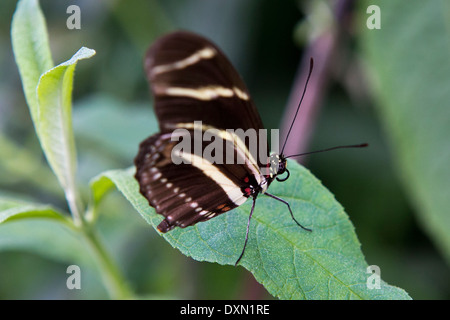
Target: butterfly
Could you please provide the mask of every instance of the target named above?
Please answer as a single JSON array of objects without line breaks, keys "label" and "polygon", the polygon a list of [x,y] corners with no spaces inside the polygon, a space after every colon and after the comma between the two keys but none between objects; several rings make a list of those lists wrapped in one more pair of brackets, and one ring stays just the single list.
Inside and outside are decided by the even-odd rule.
[{"label": "butterfly", "polygon": [[[251,150],[256,143],[256,150],[267,145],[267,139],[258,134],[264,127],[258,112],[243,81],[224,53],[208,39],[193,33],[184,31],[176,31],[160,38],[147,50],[144,61],[144,68],[154,100],[154,108],[159,124],[160,132],[149,137],[141,143],[135,160],[136,172],[135,177],[139,184],[141,193],[163,218],[157,229],[164,234],[176,227],[185,228],[210,219],[238,207],[251,198],[253,201],[249,217],[242,251],[235,264],[237,265],[243,256],[248,239],[250,221],[254,211],[257,197],[262,194],[280,201],[286,205],[294,222],[304,230],[311,231],[296,220],[288,202],[266,191],[274,180],[283,181],[289,177],[286,158],[282,153],[270,155],[267,151],[262,157],[257,157]],[[219,140],[222,147],[215,150],[215,157],[230,150],[232,162],[214,162],[205,158],[204,153],[213,143],[213,139],[205,140],[203,134],[207,133]],[[235,134],[232,130],[256,131],[256,141],[248,141]],[[180,138],[188,137],[194,146],[191,150],[181,152],[177,148]],[[313,66],[312,58],[308,80]],[[280,177],[286,173],[286,177]]]}]

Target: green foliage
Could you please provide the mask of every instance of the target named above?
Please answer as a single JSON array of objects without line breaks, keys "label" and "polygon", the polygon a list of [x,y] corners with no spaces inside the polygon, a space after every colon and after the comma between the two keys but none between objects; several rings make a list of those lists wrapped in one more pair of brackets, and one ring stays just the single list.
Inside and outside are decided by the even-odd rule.
[{"label": "green foliage", "polygon": [[82,265],[93,267],[94,265],[89,256],[85,254],[85,245],[79,233],[76,229],[71,219],[59,212],[53,207],[36,203],[32,203],[7,197],[0,197],[0,249],[19,249],[37,253],[64,262],[76,261]]},{"label": "green foliage", "polygon": [[[377,5],[382,9],[382,22],[381,29],[372,31],[364,27],[361,39],[369,70],[368,74],[373,86],[379,112],[390,141],[391,146],[403,183],[411,202],[415,204],[420,222],[450,262],[450,217],[449,213],[450,201],[448,194],[450,187],[450,139],[450,109],[448,103],[450,99],[450,63],[448,58],[450,50],[449,3],[444,1],[405,1],[378,1]],[[362,7],[367,6],[370,2],[364,1]]]},{"label": "green foliage", "polygon": [[[72,218],[57,206],[22,200],[15,196],[0,196],[0,250],[15,249],[28,251],[60,261],[80,264],[96,270],[111,298],[126,298],[135,297],[116,262],[118,255],[108,253],[118,247],[104,240],[100,224],[103,216],[113,217],[119,209],[115,208],[102,216],[101,206],[107,201],[106,194],[116,188],[154,229],[162,219],[141,195],[134,177],[134,168],[104,171],[91,180],[88,190],[89,202],[85,209],[76,180],[82,180],[76,171],[77,161],[72,114],[72,94],[75,68],[79,60],[90,58],[96,52],[83,47],[72,58],[53,68],[45,22],[37,0],[19,0],[13,20],[11,33],[14,53],[36,133],[50,167],[64,191]],[[306,168],[290,161],[291,178],[285,183],[273,183],[270,192],[289,201],[297,220],[314,231],[310,233],[301,229],[293,222],[285,205],[263,195],[259,197],[251,224],[247,248],[241,263],[270,294],[281,299],[411,299],[405,291],[381,281],[381,289],[367,289],[368,266],[352,223],[334,196]],[[446,190],[449,179],[445,155],[434,158],[439,146],[446,145],[445,134],[448,108],[444,108],[448,93],[444,90],[448,68],[440,69],[425,96],[421,95],[424,91],[420,76],[430,70],[445,66],[448,42],[438,58],[426,60],[423,67],[412,69],[407,66],[423,52],[407,53],[402,45],[386,45],[386,40],[397,44],[395,31],[389,37],[379,32],[367,32],[363,37],[367,57],[372,61],[382,113],[399,155],[406,183],[436,241],[448,252],[448,237],[443,230],[450,225],[445,210],[448,200],[440,190]],[[128,159],[123,167],[129,166],[132,152],[137,151],[137,141],[156,130],[157,124],[153,117],[145,118],[140,110],[123,108],[123,103],[97,94],[94,99],[82,102],[74,120],[78,128],[77,138],[92,146],[95,153],[105,152],[104,158]],[[222,265],[233,265],[241,252],[251,203],[242,206],[209,221],[184,229],[177,228],[162,236],[173,247],[194,260],[212,262]],[[144,47],[146,31],[136,32],[136,27],[118,5],[116,14],[141,51]],[[418,34],[422,28],[435,30],[436,37],[428,41],[438,42],[442,35],[443,20],[430,21],[416,17],[421,24],[413,31]],[[407,33],[406,29],[395,26],[394,14],[383,10],[383,27]],[[6,146],[6,154],[16,156],[18,147],[0,137],[0,146]],[[34,153],[25,153],[14,158],[23,165]],[[424,116],[423,105],[433,105],[432,117]],[[151,246],[143,251],[150,256],[159,250],[159,246]],[[399,6],[387,2],[382,5],[398,12]],[[114,240],[120,237],[116,231],[105,238]],[[169,273],[161,267],[155,271],[156,275]],[[29,177],[34,185],[39,185],[39,178]],[[122,211],[121,222],[131,220]],[[435,6],[427,5],[429,11],[437,14]],[[170,26],[165,16],[161,16],[162,24]],[[410,45],[420,46],[409,35]],[[7,160],[7,167],[14,167],[13,161]],[[395,62],[386,63],[393,53]],[[91,170],[96,166],[86,159]],[[135,237],[135,232],[129,232],[126,237]],[[164,12],[161,8],[152,4],[152,8]],[[114,231],[124,226],[116,223]],[[146,15],[135,15],[144,21]],[[151,37],[161,32],[152,30]],[[133,119],[127,125],[124,118]],[[429,131],[432,122],[437,127]],[[392,70],[396,71],[397,78],[392,76]],[[133,8],[132,13],[143,13]]]},{"label": "green foliage", "polygon": [[[76,259],[87,251],[93,256],[111,296],[117,298],[129,297],[128,288],[124,285],[116,268],[105,251],[94,229],[83,221],[82,204],[75,181],[76,158],[74,137],[72,127],[72,94],[74,70],[78,61],[93,56],[96,51],[82,47],[71,59],[41,74],[38,83],[36,75],[50,64],[50,59],[42,60],[42,52],[49,53],[48,41],[36,43],[36,38],[48,39],[44,20],[37,2],[33,0],[20,0],[12,23],[12,34],[17,63],[21,74],[24,91],[26,95],[36,132],[47,160],[63,189],[73,218],[70,222],[52,209],[38,205],[12,205],[10,201],[4,204],[5,209],[1,214],[0,222],[26,220],[17,229],[13,227],[13,232],[9,234],[8,229],[2,233],[5,238],[5,243],[10,242],[14,235],[20,239],[19,246],[24,246],[32,250],[48,252],[50,256],[54,255],[65,258],[74,257],[70,252],[76,252],[74,260],[83,263],[83,259]],[[68,232],[58,231],[69,226],[75,237],[85,242],[81,245],[82,251],[78,247],[73,251],[66,241]],[[37,218],[43,221],[32,221]],[[29,27],[21,28],[22,24]],[[32,47],[31,52],[26,51]]]},{"label": "green foliage", "polygon": [[72,106],[71,99],[75,66],[79,60],[89,58],[96,54],[94,50],[83,47],[69,60],[49,70],[42,75],[37,86],[38,108],[38,120],[35,124],[44,153],[50,165],[64,190],[72,212],[79,219],[81,207],[76,202],[77,198],[76,191],[75,175],[76,171],[76,155],[75,144],[72,126]]},{"label": "green foliage", "polygon": [[72,212],[77,220],[81,219],[80,215],[81,205],[76,194],[77,190],[75,184],[76,154],[72,126],[72,120],[71,99],[75,66],[79,60],[89,58],[94,55],[96,51],[86,48],[82,48],[69,60],[53,68],[48,40],[48,36],[43,15],[37,1],[33,0],[21,0],[18,4],[12,23],[12,39],[16,61],[20,72],[25,93],[34,125],[44,153],[52,169],[64,190]]},{"label": "green foliage", "polygon": [[[301,229],[290,219],[287,208],[273,199],[261,195],[257,202],[256,211],[252,219],[247,249],[240,264],[253,273],[256,279],[273,295],[282,299],[408,299],[409,297],[403,290],[393,287],[383,282],[380,290],[371,290],[367,288],[367,264],[363,256],[353,227],[343,209],[334,198],[308,170],[294,162],[289,162],[292,179],[285,183],[274,183],[270,191],[288,200],[298,220],[313,230],[312,234]],[[211,220],[183,229],[178,228],[162,236],[173,246],[186,255],[198,260],[233,265],[241,252],[250,208],[250,202],[236,209]],[[156,229],[161,220],[161,216],[155,213],[146,200],[139,194],[137,182],[134,178],[134,167],[127,170],[108,171],[96,178],[91,184],[98,202],[101,198],[101,194],[110,188],[112,182],[132,204],[144,219]]]},{"label": "green foliage", "polygon": [[17,9],[12,20],[11,33],[14,54],[19,70],[25,94],[34,124],[38,123],[38,104],[36,92],[37,85],[40,77],[43,73],[52,68],[53,64],[48,41],[48,36],[44,17],[40,8],[38,0],[32,0],[28,1],[19,1],[17,5]]}]

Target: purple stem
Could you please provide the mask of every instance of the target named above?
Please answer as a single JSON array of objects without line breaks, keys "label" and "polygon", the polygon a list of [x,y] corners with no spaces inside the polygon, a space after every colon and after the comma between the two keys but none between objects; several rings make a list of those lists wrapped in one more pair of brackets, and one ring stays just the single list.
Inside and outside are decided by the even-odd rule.
[{"label": "purple stem", "polygon": [[[322,101],[326,91],[330,73],[337,49],[340,36],[340,26],[348,17],[348,11],[352,6],[353,0],[341,0],[336,2],[335,9],[335,19],[337,28],[330,30],[314,39],[308,46],[300,63],[293,85],[288,102],[286,111],[283,117],[282,123],[281,142],[285,141],[287,132],[294,118],[309,69],[310,58],[314,58],[314,67],[305,97],[300,108],[299,114],[294,124],[283,154],[287,156],[294,154],[306,153],[308,148]],[[296,158],[301,164],[306,158]]]}]

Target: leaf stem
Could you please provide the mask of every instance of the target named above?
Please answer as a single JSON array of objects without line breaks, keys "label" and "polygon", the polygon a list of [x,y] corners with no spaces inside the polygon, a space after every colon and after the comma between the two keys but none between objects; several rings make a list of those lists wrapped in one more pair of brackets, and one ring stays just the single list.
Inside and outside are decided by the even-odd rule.
[{"label": "leaf stem", "polygon": [[65,190],[66,199],[71,213],[74,221],[75,226],[80,227],[84,224],[84,218],[81,213],[82,211],[82,206],[81,201],[78,195],[77,189],[74,187],[70,187]]},{"label": "leaf stem", "polygon": [[107,251],[98,234],[95,229],[93,229],[91,225],[84,223],[81,229],[83,235],[92,252],[93,256],[97,263],[98,269],[111,299],[123,300],[126,299],[132,299],[134,296],[126,281],[123,277],[121,272]]},{"label": "leaf stem", "polygon": [[97,267],[110,298],[120,300],[129,299],[133,298],[133,294],[122,275],[122,274],[118,267],[106,249],[93,223],[89,223],[86,219],[86,212],[83,216],[82,211],[83,206],[78,191],[72,183],[71,186],[66,189],[66,197],[75,227],[79,230],[87,244],[96,263]]}]

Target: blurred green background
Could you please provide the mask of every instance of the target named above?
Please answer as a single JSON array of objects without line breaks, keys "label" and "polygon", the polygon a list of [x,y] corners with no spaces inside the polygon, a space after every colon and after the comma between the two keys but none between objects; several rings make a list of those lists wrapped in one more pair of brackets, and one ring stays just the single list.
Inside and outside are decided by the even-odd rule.
[{"label": "blurred green background", "polygon": [[[437,126],[448,126],[448,100],[445,99],[450,77],[448,72],[450,7],[437,0],[427,2],[411,1],[404,7],[405,1],[377,2],[381,9],[381,30],[369,30],[366,26],[368,1],[346,1],[345,16],[330,25],[328,9],[340,1],[313,1],[229,0],[166,0],[68,1],[40,0],[46,20],[55,65],[67,60],[82,46],[96,49],[96,57],[77,66],[73,96],[73,114],[79,164],[79,183],[87,189],[88,180],[105,170],[131,166],[140,141],[158,130],[151,108],[151,99],[142,66],[144,52],[156,37],[171,30],[185,29],[197,32],[211,39],[223,49],[245,80],[267,128],[279,128],[303,54],[317,39],[312,34],[332,34],[338,27],[341,33],[330,59],[330,65],[317,116],[310,119],[314,130],[307,149],[313,150],[336,145],[368,142],[370,146],[367,150],[329,153],[309,157],[303,162],[336,197],[344,207],[354,225],[368,264],[380,266],[383,280],[406,290],[413,299],[450,299],[449,244],[427,222],[448,225],[448,210],[437,215],[427,213],[439,211],[426,203],[436,203],[415,187],[419,183],[411,177],[411,172],[444,197],[450,190],[439,187],[450,183],[445,179],[450,173],[439,171],[444,182],[435,185],[425,169],[436,163],[426,157],[415,167],[403,168],[415,156],[407,153],[412,149],[427,155],[437,150],[440,163],[449,158],[448,129],[437,130],[431,137],[441,147],[428,149],[427,127],[438,114]],[[172,248],[149,226],[118,192],[112,192],[102,204],[99,223],[108,247],[135,291],[145,298],[218,299],[271,298],[245,269],[193,261]],[[11,47],[10,24],[17,1],[7,0],[0,3],[0,194],[51,204],[66,209],[63,193],[44,159],[34,132]],[[1,236],[14,231],[6,225],[0,228],[0,299],[84,299],[108,297],[96,271],[82,266],[82,290],[66,289],[67,266],[78,262],[68,261],[7,241]],[[81,8],[81,30],[70,30],[66,28],[67,6],[75,4]],[[420,100],[419,109],[401,109],[402,103],[409,106],[408,99]],[[442,15],[442,26],[430,23],[434,11]],[[403,133],[409,129],[418,134],[409,144]],[[418,19],[413,18],[421,10],[428,10],[430,14]],[[427,148],[417,150],[415,143],[422,139]],[[401,115],[410,113],[417,117],[410,121]],[[425,99],[429,94],[442,98],[437,100]],[[440,71],[428,71],[433,63]],[[411,52],[424,55],[406,57]],[[404,123],[418,125],[410,129]]]}]

